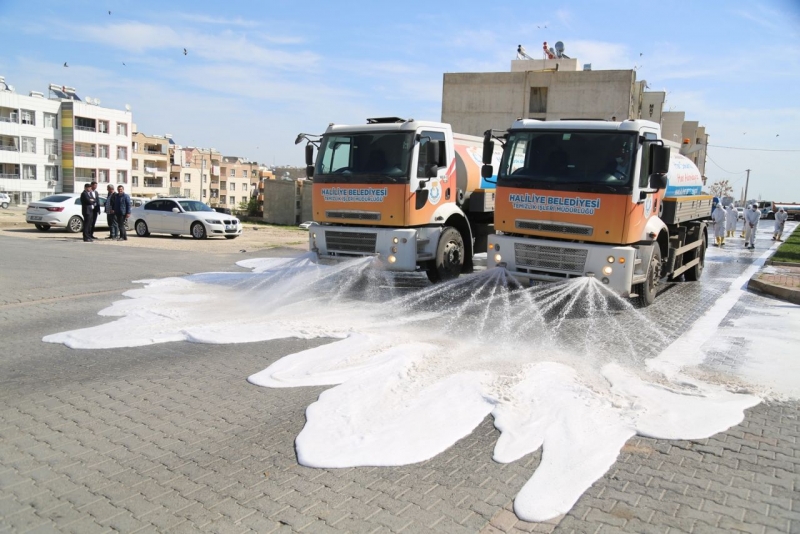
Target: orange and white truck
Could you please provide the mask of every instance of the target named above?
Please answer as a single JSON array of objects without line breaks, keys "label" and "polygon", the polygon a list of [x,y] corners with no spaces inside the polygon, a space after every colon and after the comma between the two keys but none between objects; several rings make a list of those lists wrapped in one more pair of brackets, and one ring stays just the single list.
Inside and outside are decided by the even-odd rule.
[{"label": "orange and white truck", "polygon": [[592,276],[622,296],[634,298],[643,306],[653,303],[661,278],[697,280],[703,271],[713,197],[702,193],[702,178],[696,166],[687,158],[679,154],[677,145],[661,140],[660,124],[642,120],[615,122],[587,120],[542,121],[524,119],[516,121],[501,137],[485,132],[482,176],[494,176],[492,157],[496,138],[504,145],[502,159],[496,173],[495,235],[489,237],[487,267],[501,266],[522,281],[560,281],[574,277]]},{"label": "orange and white truck", "polygon": [[[388,117],[371,119],[362,125],[330,125],[322,136],[299,134],[296,143],[306,140],[307,176],[313,179],[313,223],[309,228],[309,247],[323,261],[339,261],[361,256],[376,256],[390,271],[424,271],[432,282],[449,280],[473,269],[473,254],[486,251],[487,238],[493,231],[494,188],[482,175],[483,138],[453,133],[449,124]],[[499,163],[500,149],[493,154],[495,163]],[[314,163],[314,146],[319,153]]]}]

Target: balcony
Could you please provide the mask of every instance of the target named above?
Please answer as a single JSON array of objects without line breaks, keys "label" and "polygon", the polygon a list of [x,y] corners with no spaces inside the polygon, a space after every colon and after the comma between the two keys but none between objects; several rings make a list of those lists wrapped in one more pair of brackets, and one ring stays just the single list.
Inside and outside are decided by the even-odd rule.
[{"label": "balcony", "polygon": [[86,157],[92,157],[92,158],[96,157],[96,153],[93,151],[88,150],[76,149],[75,152],[75,156]]},{"label": "balcony", "polygon": [[20,175],[18,174],[14,174],[0,173],[0,179],[20,179]]},{"label": "balcony", "polygon": [[15,113],[10,115],[0,115],[0,122],[13,123],[18,123],[18,117]]},{"label": "balcony", "polygon": [[145,179],[144,182],[143,186],[147,188],[148,187],[153,187],[162,188],[164,187],[163,180],[160,178],[156,179]]},{"label": "balcony", "polygon": [[10,144],[0,144],[0,150],[7,151],[15,152],[19,152],[19,148],[17,146]]},{"label": "balcony", "polygon": [[91,132],[96,132],[96,128],[95,127],[85,126],[77,126],[77,124],[74,128],[77,130]]}]

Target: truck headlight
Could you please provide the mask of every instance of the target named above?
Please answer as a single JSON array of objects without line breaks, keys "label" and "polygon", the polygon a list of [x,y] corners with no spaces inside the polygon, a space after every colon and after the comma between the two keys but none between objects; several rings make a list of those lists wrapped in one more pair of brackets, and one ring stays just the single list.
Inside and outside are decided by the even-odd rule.
[{"label": "truck headlight", "polygon": [[392,241],[395,245],[396,244],[399,242],[399,239],[396,237],[394,237]]},{"label": "truck headlight", "polygon": [[609,264],[613,264],[615,262],[615,258],[614,256],[610,256],[607,259],[607,261]]},{"label": "truck headlight", "polygon": [[502,258],[500,254],[496,254],[495,253],[494,258],[495,263],[500,263],[502,260]]},{"label": "truck headlight", "polygon": [[607,276],[611,275],[613,271],[612,267],[608,266],[606,266],[602,268],[602,273]]},{"label": "truck headlight", "polygon": [[396,262],[396,257],[393,255],[391,255],[387,257],[388,261],[388,262],[392,264]]}]

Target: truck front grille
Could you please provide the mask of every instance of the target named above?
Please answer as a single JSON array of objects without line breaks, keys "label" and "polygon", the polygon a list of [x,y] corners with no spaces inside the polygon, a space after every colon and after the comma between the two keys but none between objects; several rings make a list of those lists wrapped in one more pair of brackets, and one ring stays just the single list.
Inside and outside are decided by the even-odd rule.
[{"label": "truck front grille", "polygon": [[516,267],[524,269],[551,271],[552,270],[579,274],[583,274],[588,251],[584,249],[578,249],[519,243],[514,243]]},{"label": "truck front grille", "polygon": [[556,223],[548,221],[524,220],[516,220],[515,225],[517,229],[522,229],[557,233],[562,234],[570,234],[588,236],[593,235],[593,227],[589,226],[566,223]]},{"label": "truck front grille", "polygon": [[343,219],[360,220],[381,221],[381,213],[379,212],[353,211],[349,210],[331,210],[326,212],[326,217],[330,219]]},{"label": "truck front grille", "polygon": [[330,252],[334,252],[348,254],[375,254],[377,234],[373,233],[348,232],[334,231],[326,231],[325,236],[327,247]]}]

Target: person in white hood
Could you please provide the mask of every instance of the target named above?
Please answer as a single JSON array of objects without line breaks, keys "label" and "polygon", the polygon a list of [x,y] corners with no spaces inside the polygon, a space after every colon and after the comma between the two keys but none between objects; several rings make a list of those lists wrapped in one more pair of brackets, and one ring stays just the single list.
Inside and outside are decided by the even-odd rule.
[{"label": "person in white hood", "polygon": [[726,237],[734,237],[734,235],[738,218],[738,213],[736,209],[733,205],[729,205],[726,209]]},{"label": "person in white hood", "polygon": [[778,211],[775,215],[775,222],[774,229],[773,240],[782,241],[781,236],[784,230],[785,223],[788,218],[788,213],[781,206]]},{"label": "person in white hood", "polygon": [[749,209],[745,211],[745,247],[752,249],[755,249],[754,243],[758,224],[761,214],[757,207],[754,203]]},{"label": "person in white hood", "polygon": [[726,211],[722,207],[718,206],[712,212],[712,219],[714,222],[715,246],[724,246],[726,218]]}]

